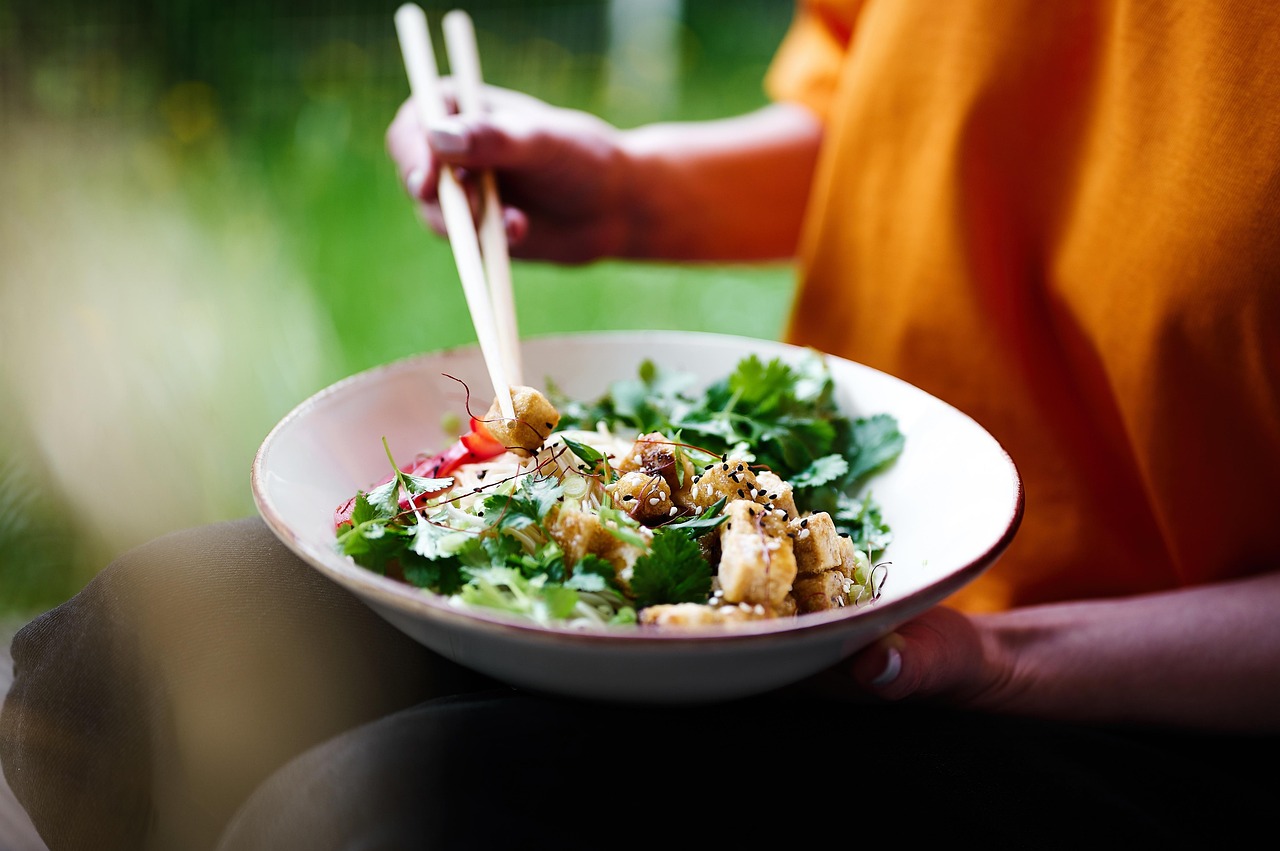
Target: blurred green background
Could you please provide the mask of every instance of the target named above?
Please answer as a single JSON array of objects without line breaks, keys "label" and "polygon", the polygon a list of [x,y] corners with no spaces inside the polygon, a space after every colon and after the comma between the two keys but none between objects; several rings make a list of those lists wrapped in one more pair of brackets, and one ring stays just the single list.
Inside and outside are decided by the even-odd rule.
[{"label": "blurred green background", "polygon": [[[391,19],[398,3],[159,0],[84,2],[0,0],[0,618],[23,619],[68,598],[117,553],[173,529],[254,513],[248,477],[253,454],[271,427],[298,402],[341,377],[385,361],[475,340],[448,245],[420,225],[384,151],[384,131],[408,89]],[[629,0],[584,2],[477,0],[464,6],[475,20],[486,81],[599,114],[620,125],[731,115],[765,103],[760,79],[793,10],[789,0]],[[776,339],[793,291],[790,267],[693,267],[611,262],[571,268],[518,262],[513,270],[521,333],[526,336],[590,329],[656,328],[720,331]],[[422,4],[437,35],[440,15],[457,4]]]}]

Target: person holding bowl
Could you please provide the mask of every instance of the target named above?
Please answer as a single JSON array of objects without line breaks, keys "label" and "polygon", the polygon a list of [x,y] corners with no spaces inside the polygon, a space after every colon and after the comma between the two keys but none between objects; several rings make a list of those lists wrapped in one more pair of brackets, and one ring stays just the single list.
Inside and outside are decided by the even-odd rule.
[{"label": "person holding bowl", "polygon": [[291,556],[256,519],[177,533],[122,557],[72,600],[27,627],[14,643],[17,677],[4,722],[6,775],[53,847],[96,836],[98,847],[507,847],[515,843],[583,847],[672,840],[761,843],[793,840],[821,821],[853,836],[979,837],[1012,843],[1228,840],[1266,827],[1280,719],[1280,496],[1280,227],[1280,65],[1280,9],[1256,0],[1190,6],[1143,0],[1048,5],[1027,0],[958,3],[802,1],[765,81],[772,103],[749,116],[623,129],[513,91],[488,88],[484,115],[451,116],[423,129],[409,103],[388,127],[388,149],[425,222],[444,232],[435,188],[442,165],[497,174],[512,256],[574,265],[608,257],[694,262],[795,260],[800,284],[784,337],[903,377],[973,416],[1009,450],[1025,480],[1026,516],[1002,560],[952,598],[801,687],[724,705],[663,710],[588,705],[513,692],[452,666],[405,638]]}]

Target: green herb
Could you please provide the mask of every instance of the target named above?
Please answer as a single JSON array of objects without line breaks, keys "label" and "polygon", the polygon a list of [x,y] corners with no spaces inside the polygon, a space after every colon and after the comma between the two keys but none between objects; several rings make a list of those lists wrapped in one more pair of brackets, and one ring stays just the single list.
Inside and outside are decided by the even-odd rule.
[{"label": "green herb", "polygon": [[705,603],[709,598],[712,581],[711,566],[694,540],[679,530],[660,529],[654,536],[650,552],[635,561],[631,584],[637,608],[663,603]]},{"label": "green herb", "polygon": [[835,402],[834,381],[821,354],[811,350],[791,364],[778,358],[766,361],[753,354],[742,359],[731,373],[697,394],[693,375],[665,372],[649,360],[641,364],[638,379],[616,380],[602,397],[589,404],[553,397],[562,414],[560,428],[593,429],[599,421],[614,429],[684,435],[682,440],[714,455],[733,453],[765,466],[793,485],[796,503],[801,512],[829,510],[840,532],[873,545],[887,541],[891,534],[873,503],[857,498],[868,478],[889,466],[901,453],[905,443],[895,418],[885,414],[853,418],[841,412]]}]

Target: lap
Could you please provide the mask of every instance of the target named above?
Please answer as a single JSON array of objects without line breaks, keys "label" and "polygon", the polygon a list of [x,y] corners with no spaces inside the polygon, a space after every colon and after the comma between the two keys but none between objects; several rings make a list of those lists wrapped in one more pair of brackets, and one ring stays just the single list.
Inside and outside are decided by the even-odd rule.
[{"label": "lap", "polygon": [[319,851],[421,847],[597,849],[604,847],[787,847],[826,836],[882,841],[974,839],[1019,847],[1146,846],[1253,835],[1269,809],[1250,772],[1225,775],[1222,767],[1251,758],[1252,743],[1061,725],[912,706],[848,706],[806,697],[770,697],[702,707],[666,709],[604,706],[496,690],[425,702],[340,735],[292,760],[259,788],[234,817],[217,851],[302,847]]},{"label": "lap", "polygon": [[1083,839],[1179,839],[1258,823],[1273,789],[1238,767],[1246,760],[1265,766],[1277,750],[1273,741],[1075,727],[909,706],[852,705],[794,692],[711,706],[662,709],[597,705],[525,694],[490,681],[427,651],[290,553],[257,518],[177,532],[127,554],[100,573],[78,596],[27,625],[14,640],[15,681],[0,722],[0,752],[7,778],[51,848],[213,848],[222,836],[222,849],[403,847],[402,842],[475,848],[547,843],[570,847],[646,844],[667,839],[753,845],[839,831],[854,836],[1034,837],[1042,847]]}]

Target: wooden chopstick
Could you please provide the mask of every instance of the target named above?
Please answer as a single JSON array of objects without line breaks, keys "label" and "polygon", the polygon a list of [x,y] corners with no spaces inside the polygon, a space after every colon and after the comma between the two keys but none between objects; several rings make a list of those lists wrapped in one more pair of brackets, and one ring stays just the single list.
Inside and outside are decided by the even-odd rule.
[{"label": "wooden chopstick", "polygon": [[[469,202],[452,167],[440,168],[438,193],[447,233],[481,351],[502,416],[515,419],[508,378],[481,255],[480,246]],[[447,107],[441,89],[425,13],[415,3],[405,3],[397,9],[394,19],[413,99],[424,129],[447,116]]]},{"label": "wooden chopstick", "polygon": [[[502,210],[494,174],[491,170],[483,170],[479,175],[482,197],[482,215],[480,229],[480,243],[497,324],[497,330],[507,375],[514,384],[522,384],[522,367],[511,277],[511,268]],[[483,111],[482,77],[474,27],[471,17],[464,10],[456,9],[445,14],[442,23],[451,73],[457,85],[457,97],[460,114],[476,114]]]}]

